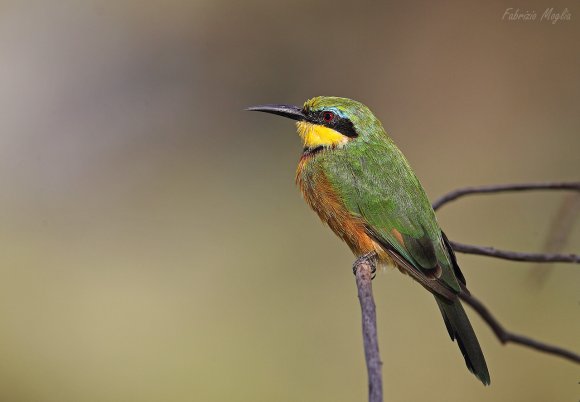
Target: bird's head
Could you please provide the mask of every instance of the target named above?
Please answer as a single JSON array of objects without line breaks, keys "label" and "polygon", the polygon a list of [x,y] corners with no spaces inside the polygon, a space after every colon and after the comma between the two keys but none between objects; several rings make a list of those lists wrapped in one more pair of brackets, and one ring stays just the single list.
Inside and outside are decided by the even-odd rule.
[{"label": "bird's head", "polygon": [[319,96],[306,101],[302,107],[287,105],[264,105],[254,106],[246,109],[252,111],[258,111],[280,115],[297,121],[298,132],[303,140],[305,149],[328,148],[333,148],[345,146],[352,142],[363,140],[374,132],[385,133],[380,123],[366,106],[359,102],[347,98]]}]

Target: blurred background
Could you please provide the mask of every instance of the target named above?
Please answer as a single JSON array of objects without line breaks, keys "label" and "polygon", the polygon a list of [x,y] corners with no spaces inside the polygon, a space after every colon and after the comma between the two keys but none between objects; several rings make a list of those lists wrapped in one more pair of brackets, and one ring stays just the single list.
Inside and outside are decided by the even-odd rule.
[{"label": "blurred background", "polygon": [[[580,9],[576,1],[450,2],[192,1],[0,1],[0,401],[365,401],[366,377],[356,286],[351,272],[352,254],[307,208],[294,184],[294,171],[302,148],[291,121],[242,110],[246,106],[263,103],[300,103],[316,95],[346,96],[364,102],[375,112],[408,158],[432,199],[459,186],[514,182],[579,180],[580,176]],[[456,345],[449,340],[433,297],[397,271],[380,273],[374,282],[387,401],[577,401],[580,396],[578,365],[513,345],[501,346],[480,318],[468,310],[489,364],[493,384],[486,389],[467,371]],[[509,329],[580,352],[580,272],[575,265],[542,266],[460,255],[460,261],[471,288]],[[450,239],[522,251],[543,251],[558,220],[569,223],[567,240],[556,245],[561,251],[580,252],[580,218],[561,206],[575,203],[564,191],[473,197],[444,207],[437,216]],[[509,7],[538,13],[535,23],[501,20]],[[572,20],[552,24],[538,20],[549,6],[557,13],[567,7]]]}]

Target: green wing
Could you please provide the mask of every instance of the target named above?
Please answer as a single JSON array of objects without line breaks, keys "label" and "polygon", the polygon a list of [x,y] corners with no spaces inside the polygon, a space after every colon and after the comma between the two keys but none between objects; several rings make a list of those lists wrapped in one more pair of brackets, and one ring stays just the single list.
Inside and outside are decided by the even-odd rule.
[{"label": "green wing", "polygon": [[331,157],[322,156],[321,161],[326,175],[350,212],[363,218],[366,223],[369,234],[388,249],[399,255],[418,275],[422,275],[426,278],[415,278],[425,285],[423,279],[428,278],[436,283],[428,287],[436,293],[446,293],[439,289],[442,285],[453,293],[460,292],[460,285],[454,273],[452,252],[448,252],[433,210],[421,185],[402,154],[389,139],[371,145],[349,146],[348,152],[336,149]]}]

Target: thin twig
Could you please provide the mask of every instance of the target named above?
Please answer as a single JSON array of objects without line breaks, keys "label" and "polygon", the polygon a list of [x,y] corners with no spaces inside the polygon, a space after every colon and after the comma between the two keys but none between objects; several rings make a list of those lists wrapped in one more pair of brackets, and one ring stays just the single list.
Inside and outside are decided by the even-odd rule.
[{"label": "thin twig", "polygon": [[356,281],[358,292],[358,297],[361,305],[363,338],[368,377],[369,397],[369,402],[383,402],[382,373],[382,363],[379,355],[376,316],[376,309],[372,292],[372,276],[376,269],[376,255],[370,254],[359,258],[353,264],[353,271],[356,276]]},{"label": "thin twig", "polygon": [[523,261],[540,262],[544,263],[553,262],[580,263],[580,255],[574,254],[563,254],[541,253],[526,253],[501,250],[491,247],[471,245],[450,241],[450,243],[454,251],[463,253],[480,255],[515,261]]},{"label": "thin twig", "polygon": [[464,301],[472,307],[491,328],[499,340],[502,344],[513,343],[528,347],[546,353],[562,357],[576,363],[580,363],[580,355],[560,347],[547,344],[522,335],[515,334],[505,329],[489,311],[482,302],[469,293],[462,291],[459,296]]},{"label": "thin twig", "polygon": [[[554,183],[535,183],[498,185],[469,187],[457,189],[442,196],[432,203],[433,210],[436,210],[448,203],[464,196],[478,194],[493,194],[505,192],[512,192],[538,190],[561,190],[580,191],[580,182],[556,182]],[[471,245],[454,242],[450,242],[455,251],[463,253],[480,255],[516,261],[547,262],[555,262],[580,263],[580,255],[572,254],[530,253],[515,252],[497,249],[490,247]]]},{"label": "thin twig", "polygon": [[459,198],[469,195],[478,194],[489,194],[505,192],[511,192],[537,190],[565,190],[580,191],[580,182],[556,182],[554,183],[536,183],[516,184],[496,185],[486,186],[468,187],[457,189],[444,195],[436,200],[432,205],[435,211],[444,205]]}]

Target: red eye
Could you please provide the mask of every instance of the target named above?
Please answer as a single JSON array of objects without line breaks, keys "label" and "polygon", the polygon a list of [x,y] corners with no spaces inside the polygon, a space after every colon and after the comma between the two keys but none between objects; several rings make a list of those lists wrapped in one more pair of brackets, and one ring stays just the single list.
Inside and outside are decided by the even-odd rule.
[{"label": "red eye", "polygon": [[335,115],[334,113],[327,111],[323,113],[323,120],[326,122],[330,122],[334,119]]}]

